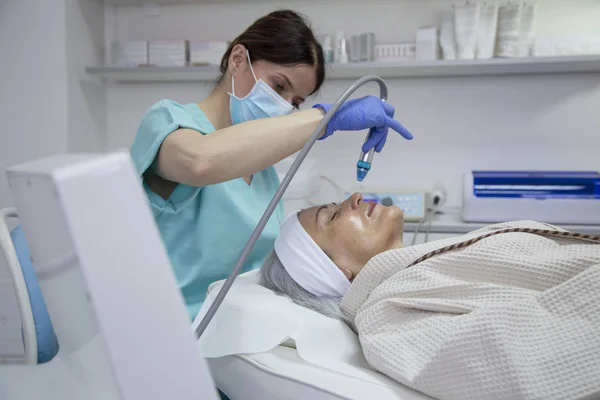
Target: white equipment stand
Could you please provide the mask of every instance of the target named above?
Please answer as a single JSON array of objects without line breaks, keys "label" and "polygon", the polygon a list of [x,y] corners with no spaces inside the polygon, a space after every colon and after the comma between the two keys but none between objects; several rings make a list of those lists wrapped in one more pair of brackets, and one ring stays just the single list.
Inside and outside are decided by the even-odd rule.
[{"label": "white equipment stand", "polygon": [[37,277],[59,342],[59,353],[51,362],[36,366],[0,366],[0,399],[95,399],[126,400],[169,399],[218,399],[213,380],[204,359],[199,354],[189,320],[164,247],[136,172],[127,152],[103,155],[64,155],[41,160],[10,168],[7,175],[32,257]]}]

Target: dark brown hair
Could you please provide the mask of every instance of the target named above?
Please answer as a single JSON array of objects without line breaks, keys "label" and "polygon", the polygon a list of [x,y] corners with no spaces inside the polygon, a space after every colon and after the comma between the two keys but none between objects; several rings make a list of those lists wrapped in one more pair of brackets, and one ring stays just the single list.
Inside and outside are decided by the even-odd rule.
[{"label": "dark brown hair", "polygon": [[220,70],[222,79],[228,69],[228,63],[233,47],[238,44],[244,45],[250,54],[252,61],[266,60],[275,64],[286,66],[294,66],[302,63],[316,68],[316,86],[313,94],[321,87],[325,77],[325,67],[322,47],[315,37],[305,17],[291,10],[279,10],[271,13],[258,19],[230,44],[221,61]]}]

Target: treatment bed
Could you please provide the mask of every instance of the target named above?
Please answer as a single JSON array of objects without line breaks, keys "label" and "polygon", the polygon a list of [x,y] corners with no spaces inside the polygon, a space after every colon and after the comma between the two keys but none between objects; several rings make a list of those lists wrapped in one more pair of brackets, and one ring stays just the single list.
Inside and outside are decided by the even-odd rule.
[{"label": "treatment bed", "polygon": [[[357,336],[344,322],[331,319],[297,305],[287,298],[279,296],[258,284],[258,271],[251,271],[238,277],[207,330],[198,342],[199,349],[208,362],[218,387],[233,400],[256,399],[311,399],[318,400],[341,399],[415,400],[432,398],[405,386],[372,369],[364,358]],[[210,286],[206,302],[194,322],[194,329],[199,323],[224,281],[219,281]]]}]

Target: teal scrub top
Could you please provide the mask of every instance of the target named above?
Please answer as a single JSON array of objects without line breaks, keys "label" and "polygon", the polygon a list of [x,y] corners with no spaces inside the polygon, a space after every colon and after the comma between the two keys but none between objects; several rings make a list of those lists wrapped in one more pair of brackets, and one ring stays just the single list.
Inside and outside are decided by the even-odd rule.
[{"label": "teal scrub top", "polygon": [[[213,282],[227,278],[242,250],[279,185],[279,180],[273,166],[253,175],[250,186],[241,178],[218,184],[200,187],[178,184],[167,200],[152,192],[144,182],[144,188],[171,262],[180,289],[185,300],[190,318],[194,319],[204,301],[208,286]],[[145,171],[152,166],[162,143],[169,134],[180,128],[188,128],[205,135],[216,130],[196,103],[182,105],[170,100],[161,100],[150,108],[143,118],[131,148],[131,155],[138,173],[142,179]],[[272,250],[283,216],[283,210],[281,202],[267,224],[243,268],[243,272],[259,268]]]}]

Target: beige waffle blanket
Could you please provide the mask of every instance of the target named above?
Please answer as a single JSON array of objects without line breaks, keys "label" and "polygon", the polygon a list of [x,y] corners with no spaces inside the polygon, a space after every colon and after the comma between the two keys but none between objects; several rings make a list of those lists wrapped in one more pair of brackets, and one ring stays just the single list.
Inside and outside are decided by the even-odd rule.
[{"label": "beige waffle blanket", "polygon": [[600,243],[600,238],[568,233],[550,225],[527,221],[490,226],[463,236],[386,252],[374,257],[358,275],[342,302],[342,310],[353,321],[367,360],[377,370],[410,387],[440,399],[555,399],[600,398]]}]

